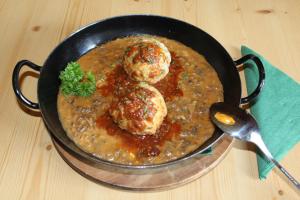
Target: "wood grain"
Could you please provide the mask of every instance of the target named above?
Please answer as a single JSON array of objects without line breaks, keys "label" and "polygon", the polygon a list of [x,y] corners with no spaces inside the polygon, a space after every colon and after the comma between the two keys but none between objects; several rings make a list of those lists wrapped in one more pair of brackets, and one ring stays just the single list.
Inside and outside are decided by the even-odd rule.
[{"label": "wood grain", "polygon": [[[295,79],[300,83],[300,25],[300,0],[288,0],[284,1],[276,0],[187,0],[83,0],[0,0],[0,128],[0,199],[124,199],[202,199],[237,200],[241,199],[288,200],[296,200],[300,197],[287,183],[283,177],[275,170],[268,176],[266,181],[258,181],[256,158],[254,152],[248,151],[249,147],[241,143],[237,143],[224,160],[210,173],[191,183],[173,190],[151,193],[136,193],[119,191],[100,186],[83,178],[71,169],[59,156],[52,146],[50,139],[39,114],[21,107],[17,102],[11,86],[11,76],[14,65],[19,60],[25,58],[42,65],[50,51],[66,36],[81,26],[110,16],[139,13],[164,15],[184,20],[205,30],[221,42],[233,58],[240,58],[240,45],[245,44],[262,54],[275,65]],[[285,158],[282,163],[294,176],[300,179],[300,160],[296,159],[300,152],[300,145],[297,145]],[[25,95],[35,101],[37,78],[29,76],[22,81],[22,87]]]}]

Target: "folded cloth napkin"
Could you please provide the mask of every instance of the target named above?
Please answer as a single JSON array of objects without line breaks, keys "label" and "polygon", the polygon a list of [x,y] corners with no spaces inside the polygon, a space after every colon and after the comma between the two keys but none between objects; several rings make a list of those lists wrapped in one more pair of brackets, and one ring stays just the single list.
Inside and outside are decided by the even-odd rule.
[{"label": "folded cloth napkin", "polygon": [[[260,58],[265,68],[266,76],[265,85],[256,102],[250,107],[251,112],[255,117],[259,125],[264,142],[276,160],[281,160],[287,153],[300,139],[300,84],[295,81],[284,73],[276,68],[261,56],[252,50],[242,45],[241,49],[241,53],[243,56],[247,54],[253,54]],[[258,73],[252,61],[248,61],[246,64],[248,65],[245,70],[245,74],[248,94],[249,93],[254,90],[257,85],[258,77]],[[264,179],[274,166],[272,163],[268,162],[262,154],[258,153],[257,158],[259,174],[259,179]]]},{"label": "folded cloth napkin", "polygon": [[200,154],[202,155],[211,155],[212,153],[212,148],[211,147],[207,149]]}]

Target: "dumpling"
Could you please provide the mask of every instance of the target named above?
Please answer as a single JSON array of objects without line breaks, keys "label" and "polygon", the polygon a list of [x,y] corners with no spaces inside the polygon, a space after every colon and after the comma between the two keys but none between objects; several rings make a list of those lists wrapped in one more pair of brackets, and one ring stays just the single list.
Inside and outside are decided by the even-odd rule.
[{"label": "dumpling", "polygon": [[115,123],[117,123],[119,127],[128,131],[133,134],[142,135],[151,135],[155,134],[158,128],[159,128],[167,114],[167,108],[164,100],[162,96],[158,90],[152,86],[151,86],[146,83],[139,83],[134,87],[125,95],[121,97],[114,99],[112,105],[110,109],[110,113]]},{"label": "dumpling", "polygon": [[167,75],[169,71],[169,67],[171,60],[171,56],[169,51],[166,46],[162,43],[152,38],[147,38],[145,37],[134,44],[128,47],[125,53],[123,62],[123,66],[125,70],[132,80],[146,82],[150,84],[154,84],[162,79]]}]

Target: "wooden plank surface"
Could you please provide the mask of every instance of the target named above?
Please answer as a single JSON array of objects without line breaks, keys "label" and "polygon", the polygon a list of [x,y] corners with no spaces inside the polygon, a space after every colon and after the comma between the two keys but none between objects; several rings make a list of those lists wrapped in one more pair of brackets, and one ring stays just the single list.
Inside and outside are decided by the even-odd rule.
[{"label": "wooden plank surface", "polygon": [[[254,0],[164,0],[117,0],[111,1],[93,0],[0,0],[0,131],[0,199],[73,199],[169,199],[204,199],[237,200],[241,199],[288,200],[300,199],[300,195],[293,190],[276,169],[271,173],[266,181],[258,180],[257,167],[255,154],[248,150],[247,146],[238,142],[225,159],[213,170],[202,178],[187,185],[169,191],[148,193],[125,192],[112,189],[93,183],[85,179],[72,170],[59,156],[52,145],[39,113],[31,111],[19,105],[12,90],[11,83],[11,76],[14,65],[18,60],[26,58],[38,64],[42,64],[50,52],[61,40],[79,27],[97,20],[112,16],[130,14],[156,14],[181,19],[197,26],[205,30],[221,42],[234,59],[240,57],[240,45],[245,44],[262,54],[275,65],[295,79],[300,83],[300,1],[294,0]],[[37,75],[27,70],[21,77],[23,92],[31,99],[36,100],[36,91]],[[294,176],[300,179],[299,161],[300,145],[297,145],[282,162]]]}]

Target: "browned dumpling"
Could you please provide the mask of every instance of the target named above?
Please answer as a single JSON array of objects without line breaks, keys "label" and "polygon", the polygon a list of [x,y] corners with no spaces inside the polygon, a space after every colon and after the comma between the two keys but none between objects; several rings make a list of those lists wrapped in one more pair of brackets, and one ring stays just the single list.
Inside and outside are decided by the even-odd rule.
[{"label": "browned dumpling", "polygon": [[158,90],[152,86],[145,83],[140,83],[133,87],[127,95],[114,100],[114,101],[110,109],[110,113],[113,119],[118,125],[119,127],[128,131],[133,134],[142,135],[149,135],[155,134],[157,129],[159,128],[162,123],[164,118],[167,114],[167,110],[165,102],[162,96]]},{"label": "browned dumpling", "polygon": [[153,84],[164,78],[169,72],[169,66],[171,61],[171,57],[170,53],[167,48],[164,44],[152,38],[146,38],[146,37],[136,42],[136,43],[131,46],[129,46],[124,56],[124,60],[123,65],[125,70],[132,80],[147,82],[148,84]]}]

